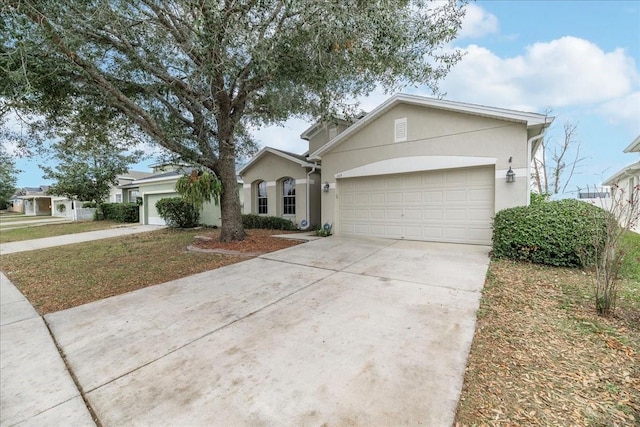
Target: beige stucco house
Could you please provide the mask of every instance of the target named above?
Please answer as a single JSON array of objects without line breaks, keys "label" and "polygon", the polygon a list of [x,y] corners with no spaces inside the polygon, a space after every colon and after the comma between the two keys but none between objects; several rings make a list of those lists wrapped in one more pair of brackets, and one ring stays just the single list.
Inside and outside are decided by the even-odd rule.
[{"label": "beige stucco house", "polygon": [[136,203],[137,199],[140,195],[138,189],[130,184],[135,181],[135,180],[145,178],[153,175],[153,172],[127,171],[126,173],[118,175],[116,178],[117,181],[115,185],[111,186],[109,195],[107,201],[111,203]]},{"label": "beige stucco house", "polygon": [[[165,221],[159,215],[155,205],[161,198],[180,197],[175,189],[175,185],[180,177],[186,174],[190,174],[193,168],[183,164],[158,163],[151,166],[153,172],[144,177],[135,180],[121,187],[123,194],[130,193],[135,190],[135,196],[141,198],[142,203],[140,207],[140,223],[152,225],[165,225]],[[221,226],[221,211],[219,205],[213,201],[209,203],[205,203],[200,212],[200,222],[205,225],[214,226]],[[239,183],[241,202],[242,204],[242,184]]]},{"label": "beige stucco house", "polygon": [[267,147],[262,150],[240,169],[239,173],[243,180],[244,213],[250,213],[288,218],[302,228],[306,228],[311,224],[320,224],[320,166],[309,161],[303,156]]},{"label": "beige stucco house", "polygon": [[[282,208],[286,203],[284,180],[294,179],[296,183],[296,222],[301,225],[303,219],[314,225],[331,224],[334,234],[418,240],[483,244],[490,244],[492,219],[495,212],[508,207],[527,205],[529,201],[531,160],[553,118],[538,114],[402,94],[397,94],[355,122],[318,123],[303,133],[302,138],[309,142],[309,153],[295,157],[290,153],[278,154],[276,149],[265,148],[240,170],[245,182],[245,212],[282,216],[290,215]],[[308,192],[319,191],[320,197],[320,222],[313,221],[314,197],[300,196],[307,183],[313,183]],[[302,204],[298,197],[305,200],[306,209],[298,209]],[[320,171],[320,184],[316,172]]]},{"label": "beige stucco house", "polygon": [[[638,190],[633,189],[640,185],[640,161],[637,161],[629,165],[616,172],[616,173],[602,183],[606,186],[618,185],[622,189],[625,198],[632,198],[638,195]],[[640,153],[640,134],[631,144],[624,149],[624,153]],[[640,231],[640,224],[636,224],[635,231]]]}]

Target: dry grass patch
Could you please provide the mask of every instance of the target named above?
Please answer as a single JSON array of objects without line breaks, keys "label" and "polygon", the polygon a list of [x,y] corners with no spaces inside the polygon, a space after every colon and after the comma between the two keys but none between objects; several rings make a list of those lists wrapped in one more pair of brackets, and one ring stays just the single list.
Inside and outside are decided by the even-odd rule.
[{"label": "dry grass patch", "polygon": [[591,279],[580,270],[549,267],[503,260],[492,262],[483,294],[476,331],[467,368],[456,426],[539,425],[616,426],[637,425],[640,421],[640,282],[627,282],[622,291],[615,317],[601,318],[595,314]]},{"label": "dry grass patch", "polygon": [[[2,256],[2,270],[23,293],[40,313],[44,314],[73,307],[86,303],[235,263],[248,258],[239,256],[190,252],[185,249],[195,241],[194,237],[204,231],[164,229],[152,232],[91,242]],[[292,240],[288,246],[298,243]],[[270,230],[270,234],[278,233]]]},{"label": "dry grass patch", "polygon": [[81,221],[83,222],[53,223],[27,225],[15,225],[16,228],[7,229],[3,229],[0,234],[0,243],[5,243],[28,240],[65,235],[91,231],[107,229],[120,226],[125,226],[127,225],[111,221]]}]

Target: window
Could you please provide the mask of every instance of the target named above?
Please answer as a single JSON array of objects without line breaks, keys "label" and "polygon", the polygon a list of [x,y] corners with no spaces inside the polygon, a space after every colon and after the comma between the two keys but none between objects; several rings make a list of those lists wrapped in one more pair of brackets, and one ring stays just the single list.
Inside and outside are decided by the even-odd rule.
[{"label": "window", "polygon": [[115,197],[115,202],[117,203],[121,203],[122,201],[122,194],[116,194]]},{"label": "window", "polygon": [[138,196],[139,198],[139,191],[137,190],[130,190],[129,195],[129,202],[134,203],[136,203],[137,199]]},{"label": "window", "polygon": [[283,215],[295,215],[295,180],[291,178],[286,178],[288,179],[283,180]]},{"label": "window", "polygon": [[264,181],[260,181],[257,186],[257,198],[258,214],[267,214],[267,183]]}]

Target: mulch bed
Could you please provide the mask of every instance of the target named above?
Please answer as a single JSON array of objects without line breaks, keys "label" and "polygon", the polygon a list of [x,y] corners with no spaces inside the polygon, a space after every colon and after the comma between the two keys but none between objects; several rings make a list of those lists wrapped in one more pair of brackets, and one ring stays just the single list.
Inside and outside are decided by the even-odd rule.
[{"label": "mulch bed", "polygon": [[245,254],[249,256],[253,256],[278,250],[283,249],[303,243],[304,241],[274,237],[272,235],[283,234],[291,234],[296,232],[276,230],[252,229],[246,231],[246,236],[244,240],[239,242],[231,242],[227,243],[219,241],[220,234],[220,230],[213,230],[200,233],[198,237],[191,246],[203,250],[220,250],[220,253],[233,254],[231,253]]}]

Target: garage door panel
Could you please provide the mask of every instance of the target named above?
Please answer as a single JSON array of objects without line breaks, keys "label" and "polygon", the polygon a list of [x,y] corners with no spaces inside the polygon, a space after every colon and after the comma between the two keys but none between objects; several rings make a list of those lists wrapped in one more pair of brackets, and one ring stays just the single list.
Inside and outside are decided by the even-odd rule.
[{"label": "garage door panel", "polygon": [[423,198],[422,196],[422,192],[418,190],[414,191],[407,191],[403,193],[404,196],[403,201],[405,204],[409,204],[422,203]]},{"label": "garage door panel", "polygon": [[372,193],[370,197],[370,202],[373,203],[377,203],[384,204],[385,202],[386,196],[384,192],[375,192],[377,193]]},{"label": "garage door panel", "polygon": [[444,196],[443,191],[423,191],[423,201],[426,202],[440,203],[444,200]]},{"label": "garage door panel", "polygon": [[443,232],[441,227],[435,227],[423,226],[422,229],[422,233],[424,240],[428,240],[439,241],[443,240]]},{"label": "garage door panel", "polygon": [[399,237],[403,235],[403,226],[401,225],[385,225],[384,228],[385,237],[396,238],[401,238]]},{"label": "garage door panel", "polygon": [[465,209],[446,209],[445,212],[446,220],[447,222],[458,221],[466,221],[467,219],[467,210]]},{"label": "garage door panel", "polygon": [[434,220],[439,221],[443,219],[444,217],[444,210],[442,209],[424,209],[422,210],[423,214],[423,218],[428,221],[429,220]]},{"label": "garage door panel", "polygon": [[488,199],[491,200],[493,197],[493,188],[483,188],[481,189],[472,189],[468,190],[468,200],[471,202],[482,202]]},{"label": "garage door panel", "polygon": [[365,209],[356,209],[354,212],[354,218],[357,219],[369,219],[369,210]]},{"label": "garage door panel", "polygon": [[423,213],[421,209],[404,209],[404,219],[409,220],[409,221],[416,220],[421,221],[423,218]]},{"label": "garage door panel", "polygon": [[445,184],[444,177],[443,173],[433,173],[429,174],[422,174],[422,187],[441,187]]},{"label": "garage door panel", "polygon": [[495,174],[493,168],[484,167],[382,176],[353,178],[338,180],[340,232],[347,234],[392,238],[486,244],[491,244],[491,221],[494,211],[494,188]]},{"label": "garage door panel", "polygon": [[462,189],[464,190],[451,190],[446,192],[445,195],[445,202],[467,202],[468,198],[467,197],[467,190]]}]

